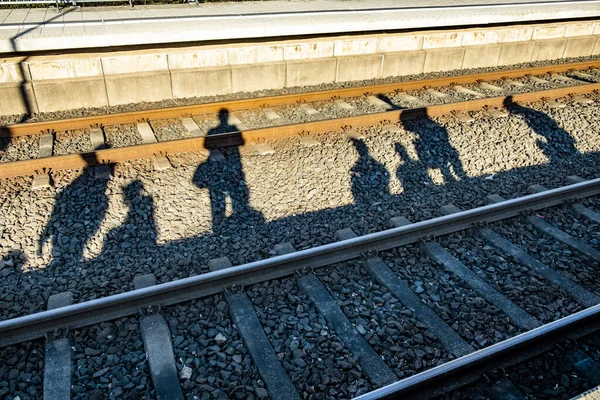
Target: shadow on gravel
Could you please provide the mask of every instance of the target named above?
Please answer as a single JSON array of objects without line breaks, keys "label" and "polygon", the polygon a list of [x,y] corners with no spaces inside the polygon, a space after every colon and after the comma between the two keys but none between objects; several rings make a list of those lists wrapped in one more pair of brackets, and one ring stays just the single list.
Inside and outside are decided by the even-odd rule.
[{"label": "shadow on gravel", "polygon": [[[232,227],[249,225],[256,226],[264,224],[264,218],[261,213],[252,208],[249,203],[249,191],[247,186],[240,155],[239,148],[244,142],[238,127],[229,123],[229,110],[221,109],[218,114],[219,126],[210,129],[205,140],[205,147],[210,153],[208,160],[198,166],[193,178],[194,184],[199,188],[207,188],[209,192],[212,220],[212,229],[215,233],[224,230],[227,224]],[[231,140],[235,145],[220,149],[217,149],[218,134],[238,132]]]},{"label": "shadow on gravel", "polygon": [[96,179],[94,167],[86,167],[77,178],[56,195],[56,200],[50,217],[40,237],[38,244],[38,253],[41,254],[46,243],[50,241],[52,245],[52,260],[49,266],[52,270],[53,267],[67,265],[73,262],[82,262],[87,243],[98,231],[108,209],[108,198],[106,192],[109,179]]},{"label": "shadow on gravel", "polygon": [[434,184],[433,183],[426,170],[422,166],[419,161],[411,157],[401,143],[395,143],[395,149],[401,161],[401,165],[397,169],[396,173],[398,181],[401,183],[404,193],[411,192],[415,192],[420,190],[425,186]]},{"label": "shadow on gravel", "polygon": [[[49,295],[67,290],[73,291],[76,302],[131,290],[134,274],[154,273],[160,283],[208,272],[207,261],[213,258],[229,256],[234,266],[275,255],[272,250],[276,244],[289,241],[299,250],[333,242],[335,230],[351,227],[358,235],[385,229],[391,216],[403,215],[415,222],[436,215],[440,206],[451,202],[460,207],[484,205],[486,194],[495,193],[512,198],[519,189],[524,193],[528,184],[543,183],[549,186],[562,186],[564,176],[575,173],[583,177],[597,176],[600,153],[579,154],[575,151],[573,138],[564,131],[556,132],[547,115],[521,107],[509,106],[511,112],[523,113],[538,134],[561,143],[551,143],[555,147],[567,149],[564,160],[554,155],[547,164],[512,169],[491,175],[467,176],[443,126],[425,117],[403,122],[405,128],[415,133],[415,155],[400,143],[390,143],[386,163],[398,156],[401,162],[396,172],[403,191],[391,192],[391,174],[383,167],[381,154],[374,154],[374,147],[367,148],[366,141],[353,140],[352,144],[358,153],[358,161],[349,165],[352,175],[345,177],[343,171],[333,173],[341,179],[349,179],[354,202],[311,211],[293,211],[286,204],[276,203],[280,217],[269,221],[248,203],[250,193],[238,145],[217,150],[213,147],[211,136],[217,141],[220,134],[239,130],[229,123],[229,113],[223,109],[219,114],[219,124],[207,136],[206,147],[211,153],[210,158],[198,166],[190,178],[195,187],[208,189],[214,231],[169,241],[164,244],[157,244],[157,222],[165,232],[170,224],[195,225],[200,221],[183,220],[187,214],[169,221],[156,221],[156,208],[176,215],[182,210],[169,210],[172,205],[148,195],[141,181],[127,182],[123,193],[126,216],[107,214],[108,200],[108,179],[96,179],[93,167],[85,168],[79,176],[56,194],[55,205],[38,241],[38,232],[26,227],[38,250],[51,241],[52,247],[50,264],[19,273],[34,252],[27,245],[0,235],[0,240],[6,255],[0,263],[0,277],[4,278],[0,292],[0,320],[42,310]],[[276,179],[298,179],[295,171],[289,175],[255,170],[261,178],[274,180],[273,190],[279,190]],[[427,168],[440,168],[445,178],[444,184],[432,184]],[[103,245],[94,238],[104,220],[109,231]],[[180,195],[190,195],[191,203],[200,202],[203,191],[185,189]],[[85,248],[99,255],[83,260]],[[317,147],[303,152],[324,151]]]},{"label": "shadow on gravel", "polygon": [[447,130],[440,124],[426,117],[421,117],[411,120],[403,121],[405,128],[417,135],[417,139],[414,144],[418,157],[426,172],[427,169],[438,169],[443,177],[445,183],[453,182],[459,180],[465,179],[467,175],[464,170],[458,153],[454,147],[450,144]]},{"label": "shadow on gravel", "polygon": [[370,207],[378,204],[385,200],[389,195],[389,186],[390,176],[385,166],[370,156],[367,146],[363,140],[351,138],[351,141],[359,155],[358,159],[351,170],[351,189],[354,199],[354,204],[360,207]]},{"label": "shadow on gravel", "polygon": [[543,112],[517,104],[512,102],[512,96],[508,96],[505,100],[504,105],[510,113],[522,116],[525,121],[535,133],[545,138],[545,140],[538,140],[537,145],[544,153],[548,158],[550,162],[558,162],[567,157],[575,155],[579,153],[575,146],[575,139],[566,131],[558,126],[552,118]]},{"label": "shadow on gravel", "polygon": [[124,202],[128,210],[126,220],[120,225],[109,232],[106,237],[101,258],[110,253],[118,253],[119,251],[127,251],[133,246],[131,242],[123,239],[131,238],[135,238],[135,247],[142,252],[141,258],[146,258],[144,254],[150,255],[155,253],[157,249],[156,238],[157,240],[157,234],[155,218],[155,209],[153,197],[147,194],[141,181],[135,180],[123,188]]}]

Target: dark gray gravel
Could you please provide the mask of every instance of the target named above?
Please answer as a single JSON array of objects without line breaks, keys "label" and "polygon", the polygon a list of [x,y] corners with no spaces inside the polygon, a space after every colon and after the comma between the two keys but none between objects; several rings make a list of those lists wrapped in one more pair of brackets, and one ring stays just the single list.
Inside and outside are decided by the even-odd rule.
[{"label": "dark gray gravel", "polygon": [[600,293],[598,286],[600,282],[600,264],[558,242],[548,236],[539,233],[523,219],[509,222],[495,224],[497,232],[513,243],[525,250],[539,261],[556,270],[563,273],[568,277],[582,286],[593,292]]},{"label": "dark gray gravel", "polygon": [[484,378],[473,384],[446,394],[442,398],[451,400],[466,399],[490,399],[490,388],[501,381],[511,381],[528,399],[566,400],[571,399],[595,387],[597,383],[591,382],[577,371],[569,359],[569,355],[576,351],[581,351],[595,362],[600,362],[599,334],[595,333],[576,340],[569,339],[560,342],[542,355],[508,368],[488,371]]},{"label": "dark gray gravel", "polygon": [[356,358],[347,350],[323,317],[312,307],[310,300],[299,291],[294,279],[283,279],[253,286],[247,291],[253,302],[257,313],[274,350],[291,379],[295,384],[298,392],[304,399],[332,399],[351,398],[373,389]]},{"label": "dark gray gravel", "polygon": [[22,400],[33,400],[42,398],[43,388],[43,369],[44,345],[42,341],[34,341],[6,347],[0,348],[0,398],[13,400],[19,398]]},{"label": "dark gray gravel", "polygon": [[470,344],[476,348],[482,348],[516,335],[521,332],[517,328],[510,324],[507,317],[496,307],[490,304],[478,295],[457,277],[440,267],[424,255],[418,246],[411,245],[382,253],[381,256],[398,275],[407,282],[413,291],[421,298],[423,302],[433,310]]},{"label": "dark gray gravel", "polygon": [[235,327],[230,319],[227,303],[222,295],[218,295],[162,310],[171,329],[177,367],[180,373],[180,380],[186,399],[246,399],[250,400],[260,398],[264,394],[265,388],[260,376]]},{"label": "dark gray gravel", "polygon": [[568,400],[594,386],[586,382],[573,368],[566,358],[570,352],[582,347],[571,342],[561,343],[561,344],[543,355],[509,368],[487,372],[484,378],[472,385],[465,387],[444,395],[444,399],[452,400],[473,399],[493,399],[491,388],[500,382],[508,380],[514,384],[527,400],[543,399],[554,400]]},{"label": "dark gray gravel", "polygon": [[571,210],[570,212],[568,205],[564,207],[558,207],[540,211],[536,213],[548,222],[570,235],[595,248],[600,248],[600,226],[584,217],[577,217]]},{"label": "dark gray gravel", "polygon": [[357,330],[381,357],[399,378],[407,377],[445,362],[453,358],[434,335],[425,325],[416,320],[414,312],[405,307],[383,286],[375,284],[370,278],[365,270],[361,268],[359,261],[352,261],[330,268],[320,270],[317,274],[336,300],[341,309],[352,322]]},{"label": "dark gray gravel", "polygon": [[547,323],[579,311],[581,307],[564,292],[551,284],[544,278],[536,274],[527,267],[509,261],[507,256],[495,248],[488,245],[482,240],[475,236],[476,232],[471,231],[463,233],[455,234],[441,240],[441,244],[479,276],[516,304],[543,323]]},{"label": "dark gray gravel", "polygon": [[152,399],[154,395],[139,326],[137,318],[126,318],[111,322],[98,324],[92,327],[72,332],[72,339],[74,354],[74,370],[72,392],[72,399]]}]

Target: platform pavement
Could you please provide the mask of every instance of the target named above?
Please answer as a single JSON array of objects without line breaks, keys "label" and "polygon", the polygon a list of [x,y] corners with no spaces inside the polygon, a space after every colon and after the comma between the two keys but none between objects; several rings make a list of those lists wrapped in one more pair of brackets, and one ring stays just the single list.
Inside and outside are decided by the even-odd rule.
[{"label": "platform pavement", "polygon": [[340,0],[276,1],[186,4],[157,6],[137,5],[132,9],[125,2],[123,6],[101,7],[68,7],[58,12],[52,8],[22,9],[0,9],[0,53],[7,53],[128,46],[171,43],[193,43],[222,40],[378,31],[385,30],[428,29],[451,26],[468,26],[535,21],[546,21],[579,18],[592,18],[600,16],[600,0],[571,1],[543,0],[516,1],[512,0],[391,0]]}]

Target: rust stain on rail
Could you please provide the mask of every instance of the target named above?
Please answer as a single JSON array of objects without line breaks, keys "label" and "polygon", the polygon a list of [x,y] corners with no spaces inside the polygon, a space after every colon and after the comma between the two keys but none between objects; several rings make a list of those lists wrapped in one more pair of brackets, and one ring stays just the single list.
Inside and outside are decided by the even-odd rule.
[{"label": "rust stain on rail", "polygon": [[442,87],[454,84],[465,84],[509,78],[522,77],[526,75],[542,75],[548,73],[562,73],[572,70],[581,70],[600,67],[600,61],[581,62],[485,73],[387,84],[312,92],[220,102],[168,108],[119,113],[97,116],[83,117],[51,121],[12,124],[0,127],[0,137],[9,137],[24,136],[41,133],[47,131],[60,131],[138,122],[142,120],[152,120],[165,119],[193,115],[216,113],[222,108],[226,108],[230,111],[236,111],[264,107],[269,107],[287,105],[305,102],[325,101],[335,98],[344,98],[361,96],[367,93],[376,95],[398,91],[406,91],[420,89],[427,87]]},{"label": "rust stain on rail", "polygon": [[[407,109],[328,120],[256,129],[239,132],[227,133],[211,136],[211,146],[220,147],[254,143],[258,140],[298,136],[303,132],[313,133],[335,131],[350,127],[354,128],[372,125],[385,121],[400,121],[412,119],[422,116],[437,116],[450,114],[458,111],[462,112],[479,110],[491,107],[502,107],[509,104],[530,102],[548,98],[556,98],[600,91],[600,83],[554,89],[460,102],[448,104],[434,105],[421,108]],[[12,162],[0,163],[0,178],[30,175],[44,171],[82,168],[93,165],[114,163],[158,156],[202,150],[206,149],[204,136],[118,148],[105,149],[87,153],[57,156]]]}]

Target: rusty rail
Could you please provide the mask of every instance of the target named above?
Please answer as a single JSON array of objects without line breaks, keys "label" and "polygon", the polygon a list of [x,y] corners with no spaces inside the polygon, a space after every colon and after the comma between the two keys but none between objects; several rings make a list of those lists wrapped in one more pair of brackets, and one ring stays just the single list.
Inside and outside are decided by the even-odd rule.
[{"label": "rusty rail", "polygon": [[[546,90],[446,104],[428,106],[420,108],[406,109],[328,120],[256,129],[211,136],[211,145],[221,147],[251,143],[262,140],[296,136],[304,132],[326,132],[372,125],[388,121],[392,122],[412,119],[423,116],[437,116],[460,112],[474,111],[487,108],[507,106],[514,103],[537,101],[546,98],[555,98],[589,93],[600,90],[600,82],[571,87]],[[74,169],[101,164],[107,164],[165,155],[201,150],[205,149],[205,138],[197,137],[118,148],[105,149],[87,153],[74,154],[11,162],[0,163],[0,179],[65,169]]]},{"label": "rusty rail", "polygon": [[443,87],[455,84],[465,84],[509,78],[522,77],[528,75],[543,75],[549,73],[562,73],[572,70],[581,70],[600,67],[600,61],[581,62],[485,73],[429,79],[423,80],[377,85],[275,96],[211,103],[196,105],[110,114],[99,116],[91,116],[52,121],[12,124],[0,127],[0,137],[9,137],[24,136],[51,131],[59,131],[75,129],[83,129],[98,126],[108,126],[150,120],[177,118],[184,116],[215,113],[224,108],[233,111],[264,107],[270,107],[294,104],[304,102],[326,101],[335,98],[344,98],[361,96],[367,93],[376,95],[398,91],[406,91],[420,89],[427,87]]}]

